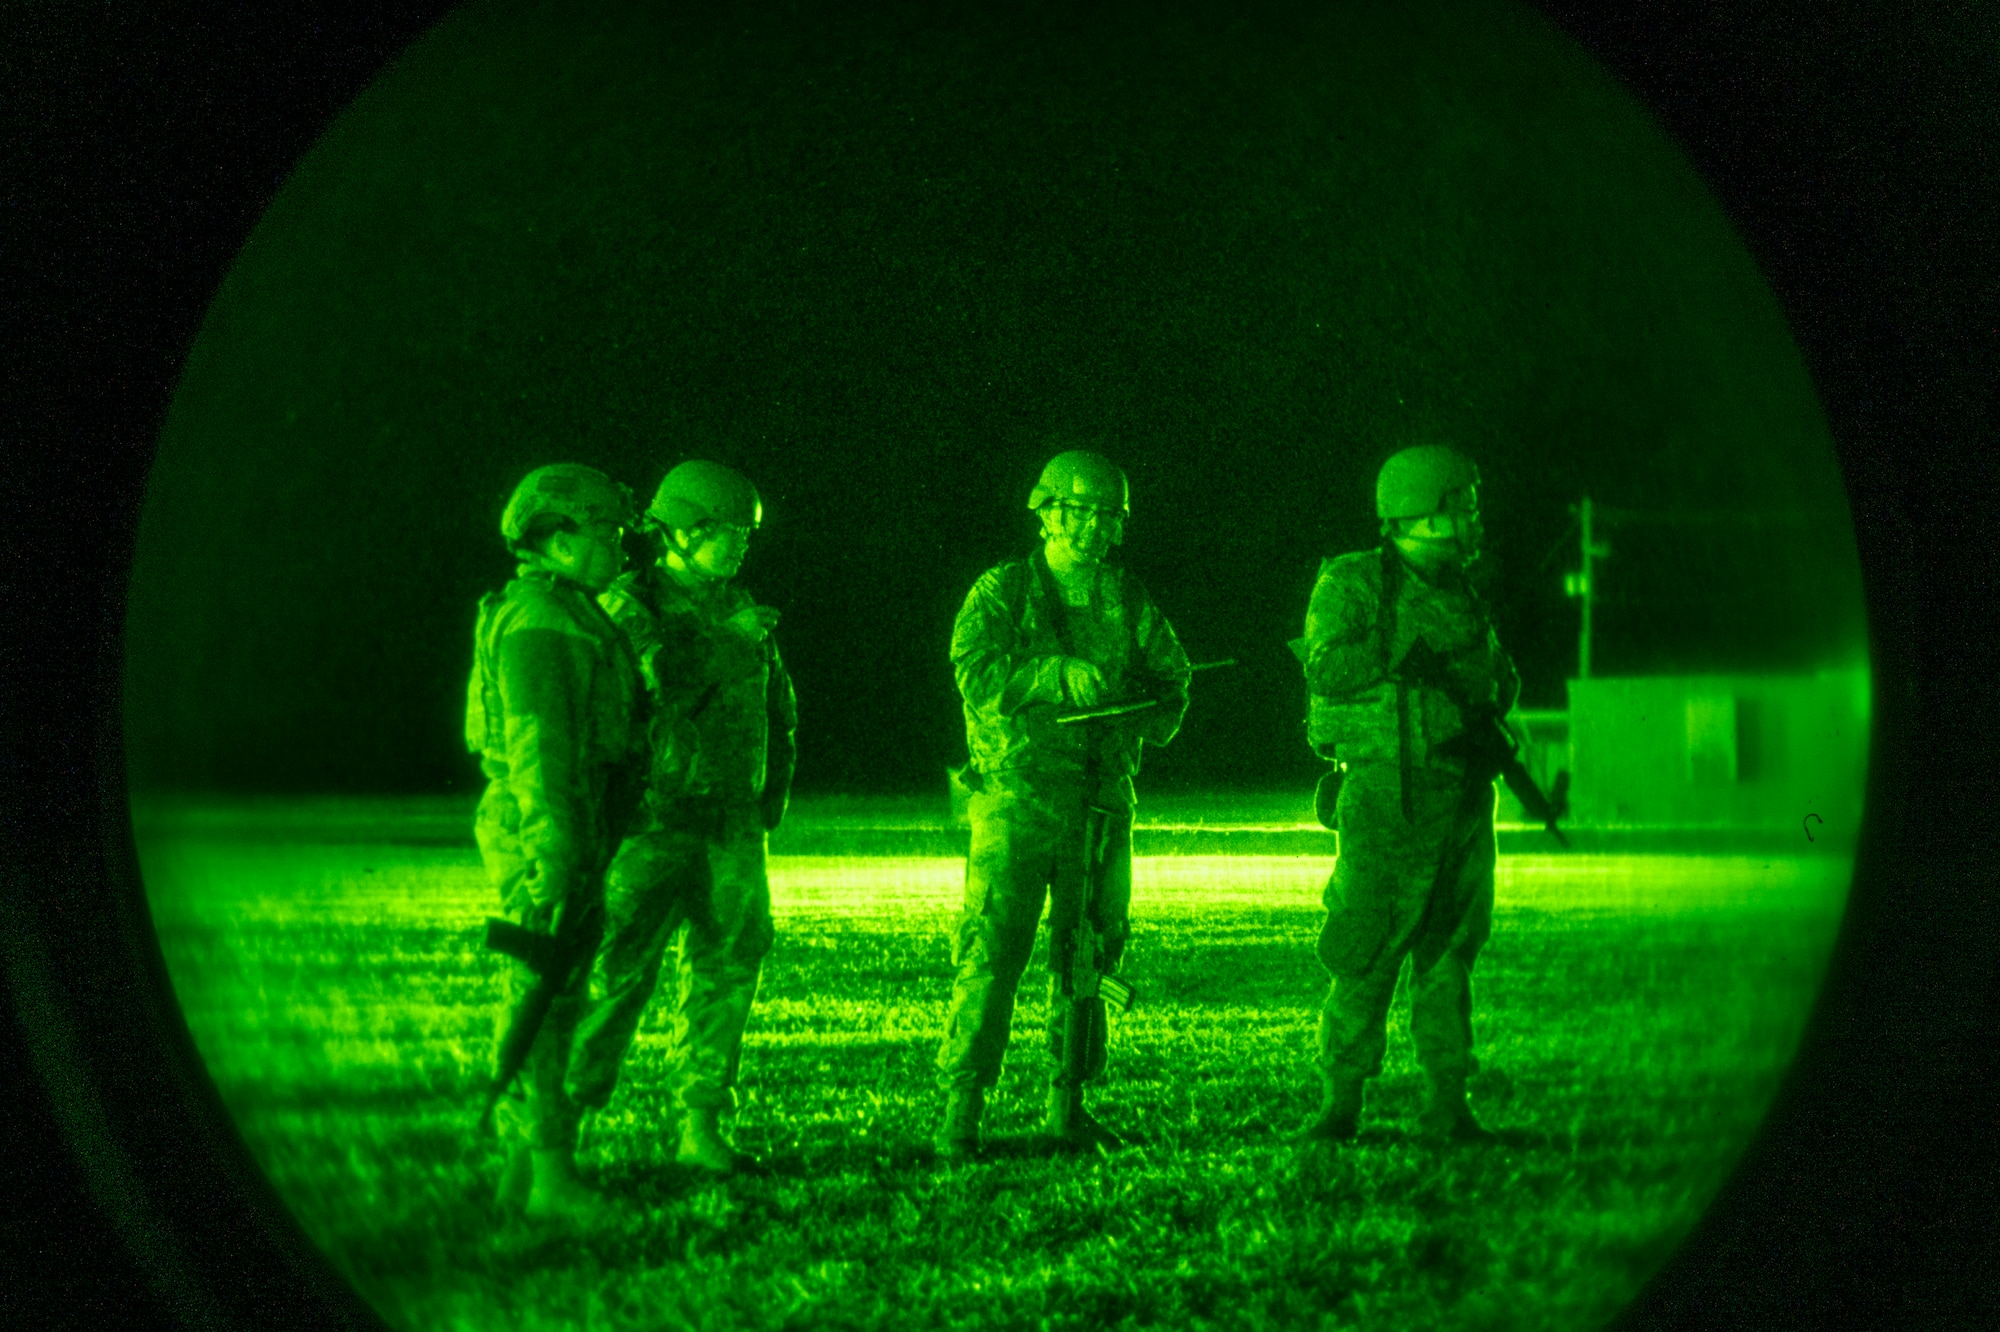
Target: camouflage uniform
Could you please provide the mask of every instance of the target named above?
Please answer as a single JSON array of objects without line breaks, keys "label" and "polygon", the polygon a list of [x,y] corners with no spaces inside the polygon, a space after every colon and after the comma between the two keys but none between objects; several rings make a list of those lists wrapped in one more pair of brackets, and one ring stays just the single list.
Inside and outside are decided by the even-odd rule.
[{"label": "camouflage uniform", "polygon": [[[1469,700],[1511,708],[1520,683],[1475,594],[1455,569],[1426,576],[1386,548],[1323,560],[1312,595],[1302,647],[1310,697],[1309,738],[1318,751],[1348,764],[1338,799],[1339,857],[1323,898],[1329,911],[1317,955],[1333,977],[1321,1013],[1319,1061],[1325,1070],[1370,1078],[1382,1069],[1387,1012],[1403,957],[1412,956],[1411,1032],[1420,1062],[1428,1074],[1460,1077],[1478,1067],[1472,1053],[1470,972],[1490,929],[1496,853],[1492,777],[1467,771],[1460,711],[1441,688],[1392,682],[1388,671],[1420,636],[1446,659],[1454,692]],[[1397,594],[1389,615],[1383,615],[1385,571]]]},{"label": "camouflage uniform", "polygon": [[[602,889],[602,876],[637,788],[643,753],[643,697],[637,661],[623,636],[582,584],[524,564],[504,590],[482,599],[475,632],[475,661],[468,691],[466,738],[489,782],[477,810],[475,832],[489,878],[499,890],[504,911],[527,927],[547,932],[558,904],[568,912],[584,910]],[[553,1003],[513,1094],[495,1112],[503,1138],[542,1149],[574,1149],[581,1108],[564,1086],[583,999],[581,967],[571,988]],[[500,1030],[536,976],[526,965],[510,959],[503,974],[506,999]]]},{"label": "camouflage uniform", "polygon": [[679,934],[675,1016],[669,1060],[669,1085],[680,1108],[732,1109],[742,1043],[763,960],[774,940],[765,857],[765,834],[782,816],[794,765],[795,695],[773,640],[753,643],[722,625],[753,598],[728,582],[689,590],[659,566],[622,575],[599,599],[635,648],[653,705],[651,768],[642,805],[606,876],[606,940],[590,977],[592,1008],[580,1032],[572,1085],[583,1104],[600,1107],[609,1100],[622,1058],[658,983],[667,945]]},{"label": "camouflage uniform", "polygon": [[[1132,574],[1113,566],[1102,567],[1088,607],[1054,607],[1055,586],[1040,553],[990,570],[976,582],[956,620],[950,655],[964,706],[971,763],[980,787],[969,802],[972,831],[964,900],[954,937],[955,980],[946,1032],[937,1058],[941,1085],[951,1091],[995,1086],[1006,1047],[1017,988],[1029,960],[1046,893],[1051,897],[1048,962],[1051,970],[1050,1045],[1059,1080],[1064,1076],[1068,1005],[1059,988],[1083,891],[1085,798],[1123,815],[1114,826],[1105,880],[1093,923],[1106,939],[1102,970],[1114,971],[1129,931],[1131,815],[1142,740],[1164,745],[1176,735],[1187,704],[1187,658],[1167,620]],[[1152,695],[1162,704],[1123,723],[1057,727],[1065,655],[1081,656],[1102,671],[1107,701]],[[1104,1068],[1106,1026],[1102,999],[1094,999],[1084,1078],[1093,1080]],[[1090,746],[1096,746],[1096,789],[1085,790]],[[1065,654],[1053,615],[1062,613],[1073,653]]]}]

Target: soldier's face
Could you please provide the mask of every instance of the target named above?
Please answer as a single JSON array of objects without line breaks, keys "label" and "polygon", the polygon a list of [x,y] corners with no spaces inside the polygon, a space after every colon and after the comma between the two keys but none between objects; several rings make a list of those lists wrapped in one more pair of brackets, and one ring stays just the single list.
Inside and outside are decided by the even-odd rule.
[{"label": "soldier's face", "polygon": [[625,559],[622,543],[624,528],[613,522],[594,522],[575,532],[557,533],[550,541],[546,557],[566,575],[594,590],[602,591],[623,571]]},{"label": "soldier's face", "polygon": [[1122,515],[1119,511],[1090,505],[1058,501],[1042,509],[1044,540],[1062,545],[1073,560],[1081,564],[1100,564],[1122,536]]},{"label": "soldier's face", "polygon": [[696,532],[677,532],[678,544],[683,552],[683,558],[701,574],[709,579],[727,579],[735,576],[747,555],[752,528],[712,522]]},{"label": "soldier's face", "polygon": [[1412,561],[1427,569],[1467,565],[1478,555],[1482,529],[1477,510],[1436,514],[1410,523],[1397,535],[1397,544]]}]

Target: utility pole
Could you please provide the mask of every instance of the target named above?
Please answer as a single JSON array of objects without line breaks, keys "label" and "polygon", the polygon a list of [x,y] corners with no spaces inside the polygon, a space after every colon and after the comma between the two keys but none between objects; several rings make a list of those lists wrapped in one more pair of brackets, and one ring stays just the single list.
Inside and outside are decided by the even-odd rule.
[{"label": "utility pole", "polygon": [[1564,574],[1565,594],[1582,600],[1578,661],[1578,679],[1591,678],[1594,593],[1594,561],[1611,555],[1611,547],[1595,541],[1593,501],[1586,494],[1578,505],[1571,506],[1571,512],[1577,516],[1580,528],[1581,566],[1579,570]]}]

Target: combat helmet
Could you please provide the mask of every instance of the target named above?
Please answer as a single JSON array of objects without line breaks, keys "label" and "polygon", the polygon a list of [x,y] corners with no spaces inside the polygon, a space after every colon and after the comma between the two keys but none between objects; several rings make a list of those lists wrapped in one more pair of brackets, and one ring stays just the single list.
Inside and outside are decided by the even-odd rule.
[{"label": "combat helmet", "polygon": [[1074,450],[1058,454],[1047,463],[1028,498],[1027,508],[1037,510],[1054,501],[1066,500],[1089,504],[1125,515],[1130,513],[1129,484],[1123,470],[1102,455],[1090,451]]},{"label": "combat helmet", "polygon": [[501,533],[511,549],[518,547],[549,525],[537,521],[550,517],[565,519],[580,526],[607,520],[627,527],[635,523],[635,501],[630,489],[597,469],[579,464],[564,463],[542,467],[530,473],[514,490],[501,517]]},{"label": "combat helmet", "polygon": [[1449,446],[1433,444],[1407,448],[1391,456],[1381,467],[1376,484],[1376,513],[1381,520],[1414,519],[1445,512],[1470,512],[1477,508],[1473,490],[1480,481],[1478,468],[1470,459]]},{"label": "combat helmet", "polygon": [[676,466],[663,478],[646,512],[647,518],[666,529],[692,530],[712,522],[753,529],[761,525],[762,509],[761,498],[755,486],[739,472],[718,463],[692,459]]}]

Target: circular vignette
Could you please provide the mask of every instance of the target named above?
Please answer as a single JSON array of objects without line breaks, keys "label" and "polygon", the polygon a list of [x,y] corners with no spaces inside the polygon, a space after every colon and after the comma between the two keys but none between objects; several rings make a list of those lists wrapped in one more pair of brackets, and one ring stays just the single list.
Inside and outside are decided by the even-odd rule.
[{"label": "circular vignette", "polygon": [[[1380,456],[1407,443],[1446,437],[1480,456],[1503,567],[1494,599],[1545,699],[1572,649],[1559,600],[1523,557],[1563,531],[1562,507],[1580,493],[1629,508],[1804,515],[1803,528],[1711,568],[1700,540],[1652,557],[1702,589],[1692,600],[1656,579],[1623,627],[1627,670],[1826,666],[1859,654],[1866,627],[1840,481],[1804,368],[1750,258],[1671,144],[1583,57],[1524,13],[1480,4],[1433,12],[1186,6],[1165,13],[1058,16],[1011,5],[939,15],[927,7],[645,14],[497,4],[467,7],[412,49],[327,132],[265,214],[210,309],[167,420],[134,560],[126,721],[135,790],[462,790],[466,765],[449,726],[463,685],[466,610],[498,572],[490,509],[524,470],[563,458],[597,465],[643,489],[674,458],[714,456],[758,479],[772,499],[754,585],[785,610],[792,669],[853,722],[824,711],[800,777],[832,790],[911,788],[940,763],[933,721],[954,711],[940,673],[908,664],[882,629],[906,607],[943,605],[1016,537],[1019,491],[1056,438],[1078,430],[1108,441],[1135,479],[1131,558],[1189,635],[1282,642],[1298,609],[1269,594],[1270,572],[1371,541],[1367,487]],[[1288,684],[1253,672],[1213,718],[1236,742],[1182,745],[1152,768],[1186,788],[1299,765],[1286,728],[1265,724]],[[1215,525],[1230,531],[1231,559],[1177,560]]]},{"label": "circular vignette", "polygon": [[[113,826],[122,826],[122,815],[112,821]],[[1872,810],[1876,810],[1876,808],[1882,808],[1881,802],[1872,802]],[[1878,747],[1878,761],[1882,755],[1882,748]],[[1880,774],[1880,762],[1878,762],[1878,774]]]}]

